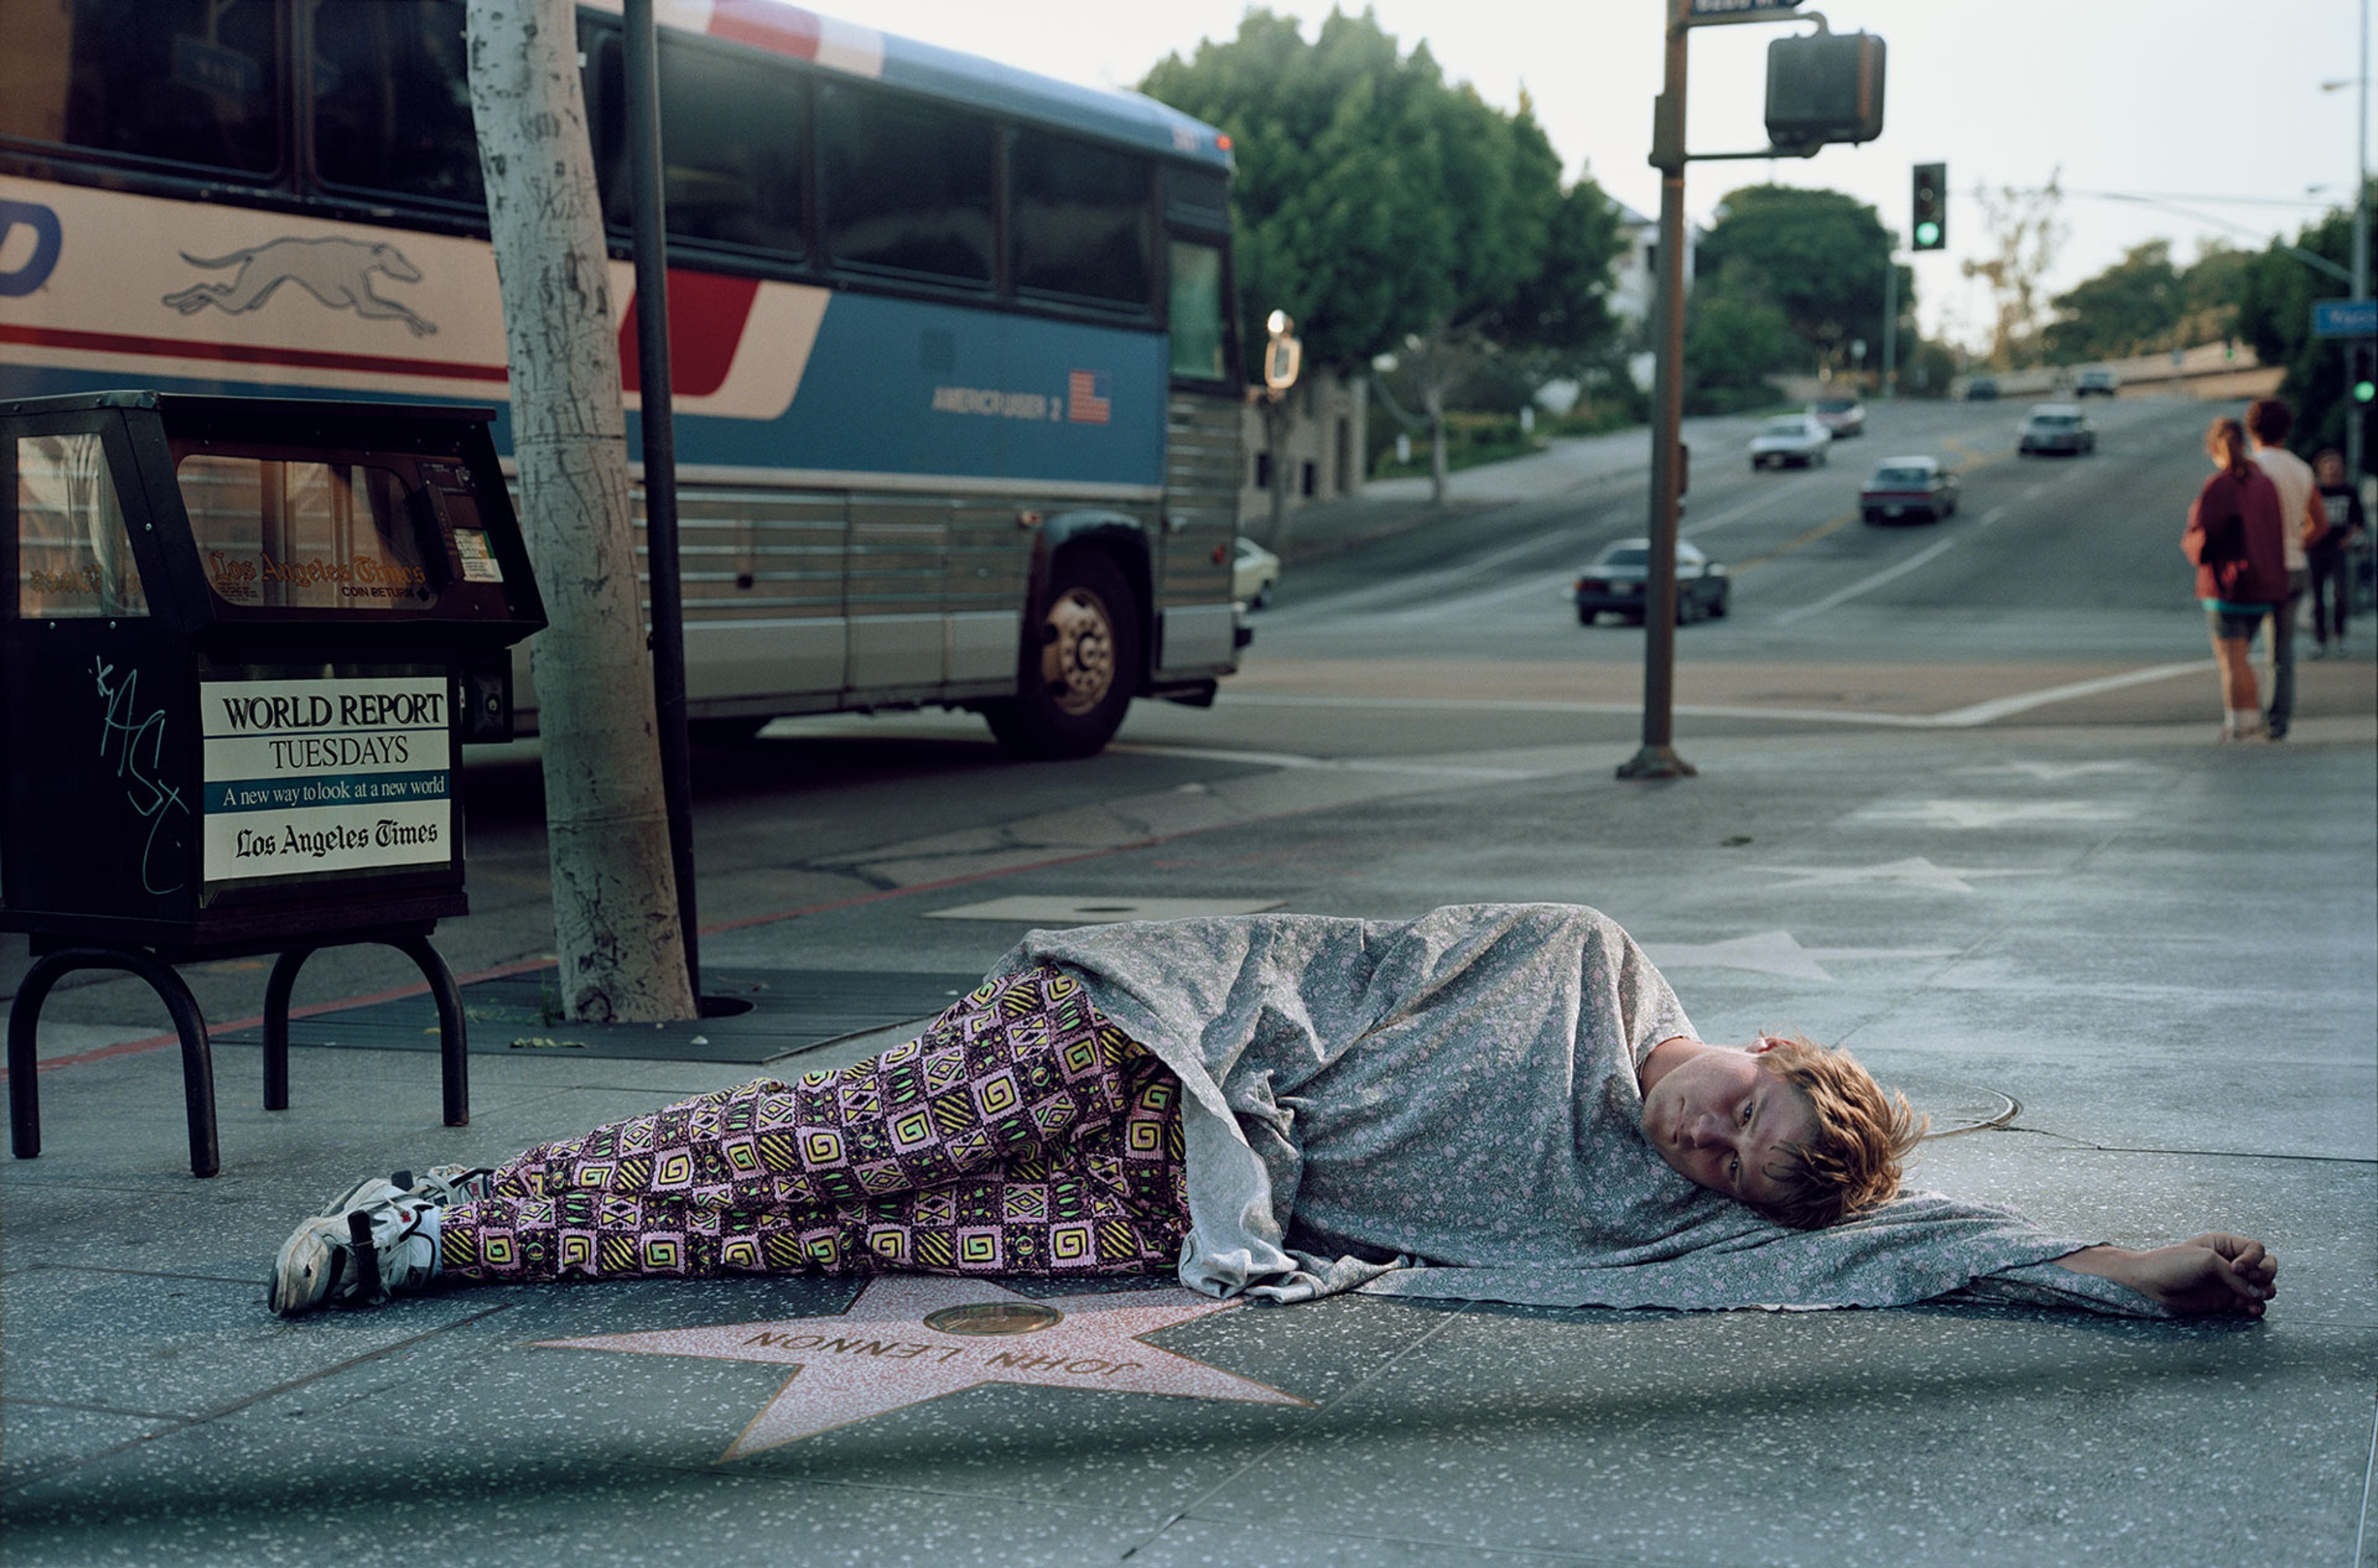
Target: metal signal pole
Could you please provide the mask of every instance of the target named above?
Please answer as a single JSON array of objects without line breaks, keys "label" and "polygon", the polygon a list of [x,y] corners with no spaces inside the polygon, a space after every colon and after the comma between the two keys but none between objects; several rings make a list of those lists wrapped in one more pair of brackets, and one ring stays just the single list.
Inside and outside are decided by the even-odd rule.
[{"label": "metal signal pole", "polygon": [[1698,771],[1677,755],[1672,746],[1675,612],[1684,325],[1685,244],[1684,203],[1686,97],[1689,0],[1668,0],[1663,88],[1656,104],[1651,163],[1662,172],[1662,195],[1657,245],[1659,273],[1655,376],[1651,414],[1652,475],[1649,526],[1650,545],[1643,615],[1646,636],[1642,743],[1637,753],[1616,770],[1619,779],[1692,777]]}]

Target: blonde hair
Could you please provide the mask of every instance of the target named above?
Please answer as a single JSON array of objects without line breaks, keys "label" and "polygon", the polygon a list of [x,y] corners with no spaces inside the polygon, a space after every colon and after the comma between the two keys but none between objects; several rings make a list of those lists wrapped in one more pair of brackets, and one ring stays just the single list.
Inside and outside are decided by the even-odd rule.
[{"label": "blonde hair", "polygon": [[2207,428],[2205,440],[2208,453],[2216,456],[2227,471],[2235,475],[2247,473],[2252,462],[2245,427],[2236,417],[2216,416]]},{"label": "blonde hair", "polygon": [[1754,1059],[1791,1087],[1812,1112],[1814,1127],[1806,1143],[1780,1145],[1765,1172],[1784,1189],[1784,1198],[1761,1210],[1777,1222],[1799,1229],[1817,1229],[1839,1223],[1895,1197],[1901,1186],[1903,1163],[1920,1141],[1928,1124],[1899,1093],[1886,1091],[1847,1052],[1795,1035],[1768,1035],[1773,1044]]}]

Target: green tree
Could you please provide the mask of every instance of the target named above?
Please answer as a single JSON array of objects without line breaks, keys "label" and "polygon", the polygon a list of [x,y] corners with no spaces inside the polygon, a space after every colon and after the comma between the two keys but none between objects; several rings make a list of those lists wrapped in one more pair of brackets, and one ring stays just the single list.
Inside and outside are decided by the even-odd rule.
[{"label": "green tree", "polygon": [[[1851,344],[1864,340],[1870,356],[1879,353],[1892,241],[1873,209],[1841,192],[1769,186],[1740,188],[1723,198],[1716,221],[1696,248],[1696,308],[1712,299],[1763,303],[1779,312],[1799,350],[1799,364],[1809,370],[1846,368],[1852,361]],[[1900,303],[1903,314],[1914,307],[1904,288]]]},{"label": "green tree", "polygon": [[[2344,343],[2339,340],[2313,338],[2311,331],[2312,305],[2318,299],[2348,297],[2350,288],[2336,276],[2309,265],[2297,252],[2310,253],[2341,269],[2349,263],[2352,214],[2340,207],[2301,230],[2291,246],[2276,240],[2242,267],[2235,328],[2264,365],[2287,367],[2278,395],[2292,405],[2297,418],[2289,444],[2301,453],[2330,445],[2344,449],[2346,420],[2356,413],[2347,394]],[[2373,443],[2364,443],[2365,469],[2371,465]]]},{"label": "green tree", "polygon": [[1334,10],[1308,44],[1295,20],[1258,8],[1246,12],[1232,41],[1201,42],[1192,58],[1168,57],[1142,83],[1142,91],[1218,126],[1231,137],[1239,163],[1234,193],[1241,300],[1248,342],[1261,341],[1260,321],[1274,307],[1289,311],[1314,363],[1356,370],[1390,353],[1408,367],[1429,418],[1441,494],[1444,396],[1487,355],[1550,345],[1580,353],[1611,329],[1603,302],[1618,233],[1605,197],[1586,180],[1564,192],[1558,159],[1525,102],[1514,115],[1487,105],[1469,85],[1449,85],[1424,43],[1404,54],[1369,10],[1352,18]]},{"label": "green tree", "polygon": [[2131,248],[2120,261],[2050,302],[2058,316],[2043,329],[2049,358],[2060,363],[2142,354],[2210,341],[2228,335],[2251,256],[2217,242],[2204,248],[2195,263],[2184,268],[2172,263],[2169,241],[2156,240]]},{"label": "green tree", "polygon": [[2171,260],[2169,240],[2157,239],[2130,248],[2121,260],[2049,302],[2058,314],[2043,331],[2050,360],[2067,363],[2078,360],[2124,357],[2172,346],[2184,312],[2181,273]]},{"label": "green tree", "polygon": [[1772,401],[1774,392],[1767,378],[1805,363],[1805,348],[1783,310],[1738,278],[1721,274],[1714,286],[1697,291],[1688,315],[1685,352],[1688,405],[1694,413],[1727,412]]}]

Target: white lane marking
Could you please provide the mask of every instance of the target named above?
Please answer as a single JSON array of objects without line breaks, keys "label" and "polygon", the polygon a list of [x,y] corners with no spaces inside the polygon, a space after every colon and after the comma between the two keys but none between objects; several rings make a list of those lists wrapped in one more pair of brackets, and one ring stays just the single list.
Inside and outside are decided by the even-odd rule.
[{"label": "white lane marking", "polygon": [[[1686,716],[1778,720],[1904,728],[1969,728],[2070,699],[2199,673],[2215,667],[2209,659],[2160,665],[2007,697],[1935,714],[1909,714],[1838,710],[1718,704],[1675,704],[1674,712]],[[1641,703],[1579,700],[1342,697],[1234,692],[1226,688],[1218,700],[1251,706],[1594,715],[1640,713]],[[1259,762],[1271,761],[1276,754],[1111,745],[1115,749]],[[1362,763],[1282,760],[1274,766],[1361,767]],[[1387,771],[1462,772],[1460,769],[1374,764]],[[1493,770],[1469,770],[1483,776],[1495,776]]]},{"label": "white lane marking", "polygon": [[1785,625],[1821,613],[1923,566],[1952,547],[1957,542],[1953,539],[1942,539],[1904,561],[1847,585],[1819,600],[1776,616],[1770,624]]},{"label": "white lane marking", "polygon": [[1531,577],[1480,592],[1441,602],[1430,607],[1385,614],[1378,618],[1397,624],[1437,622],[1469,617],[1488,606],[1520,598],[1566,597],[1579,573],[1574,569]]},{"label": "white lane marking", "polygon": [[1541,534],[1462,564],[1296,604],[1272,613],[1275,620],[1300,620],[1349,612],[1395,599],[1424,594],[1434,587],[1452,587],[1516,558],[1550,548],[1545,535]]},{"label": "white lane marking", "polygon": [[1988,528],[2002,519],[2006,514],[2008,509],[2004,505],[1992,509],[1980,520],[1978,526],[1982,528]]},{"label": "white lane marking", "polygon": [[2160,681],[2204,669],[2209,661],[2198,660],[2164,664],[2049,688],[1995,699],[1939,715],[1935,722],[1946,727],[1972,727],[2034,708],[2072,699]]},{"label": "white lane marking", "polygon": [[1770,505],[1788,493],[1780,489],[1767,489],[1730,510],[1682,528],[1680,532],[1687,537],[1696,536],[1727,525],[1763,507]]}]

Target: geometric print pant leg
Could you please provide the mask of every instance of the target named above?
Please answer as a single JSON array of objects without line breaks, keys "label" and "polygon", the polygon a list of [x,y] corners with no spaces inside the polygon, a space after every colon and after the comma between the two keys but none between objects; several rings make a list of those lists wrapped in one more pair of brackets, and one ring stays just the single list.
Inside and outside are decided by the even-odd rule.
[{"label": "geometric print pant leg", "polygon": [[450,1280],[498,1281],[759,1273],[1115,1274],[1169,1271],[1188,1227],[1178,1079],[1145,1048],[1093,1009],[1079,981],[1044,964],[986,985],[942,1013],[919,1038],[852,1067],[708,1094],[527,1151],[496,1173],[488,1198],[448,1209],[440,1223],[440,1274]]}]

